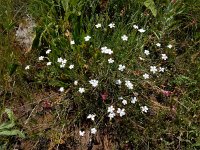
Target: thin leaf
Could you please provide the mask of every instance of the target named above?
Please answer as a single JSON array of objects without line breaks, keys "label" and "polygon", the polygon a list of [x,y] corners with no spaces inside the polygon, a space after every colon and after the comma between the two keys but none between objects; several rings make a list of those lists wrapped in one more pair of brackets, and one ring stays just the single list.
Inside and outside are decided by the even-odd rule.
[{"label": "thin leaf", "polygon": [[9,129],[15,126],[15,123],[13,122],[9,122],[11,121],[4,123],[0,125],[0,130],[7,129]]},{"label": "thin leaf", "polygon": [[150,9],[154,17],[156,17],[157,13],[157,10],[155,4],[153,0],[146,0],[144,3],[145,6],[149,9]]},{"label": "thin leaf", "polygon": [[5,131],[0,131],[0,135],[5,136],[13,136],[17,135],[22,138],[25,138],[25,136],[21,131],[17,130],[13,130],[7,131],[9,130],[3,130]]}]

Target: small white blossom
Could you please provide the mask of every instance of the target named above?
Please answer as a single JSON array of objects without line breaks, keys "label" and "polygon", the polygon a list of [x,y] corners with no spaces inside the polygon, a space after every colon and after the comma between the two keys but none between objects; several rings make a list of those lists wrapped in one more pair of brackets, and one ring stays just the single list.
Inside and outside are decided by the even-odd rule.
[{"label": "small white blossom", "polygon": [[87,117],[87,119],[91,119],[93,122],[95,120],[95,116],[97,115],[94,114],[89,114]]},{"label": "small white blossom", "polygon": [[108,64],[109,62],[110,64],[114,62],[115,61],[111,58],[109,58],[108,60]]},{"label": "small white blossom", "polygon": [[51,51],[51,49],[48,49],[46,52],[46,54],[49,54]]},{"label": "small white blossom", "polygon": [[74,45],[75,43],[75,41],[73,40],[69,42],[71,43],[69,44]]},{"label": "small white blossom", "polygon": [[98,84],[98,80],[92,79],[94,80],[90,80],[89,83],[94,87],[96,87]]},{"label": "small white blossom", "polygon": [[118,85],[121,85],[122,81],[119,79],[117,80],[116,81],[115,83]]},{"label": "small white blossom", "polygon": [[96,28],[100,28],[101,26],[101,24],[99,23],[95,25]]},{"label": "small white blossom", "polygon": [[115,113],[114,112],[110,112],[112,113],[109,113],[108,118],[109,116],[110,120],[115,117]]},{"label": "small white blossom", "polygon": [[53,62],[47,62],[47,66],[50,66],[52,63]]},{"label": "small white blossom", "polygon": [[135,97],[131,97],[131,103],[134,104],[137,102],[137,98]]},{"label": "small white blossom", "polygon": [[125,114],[125,109],[123,108],[124,109],[118,108],[117,112],[120,116],[121,117],[125,115],[126,113]]},{"label": "small white blossom", "polygon": [[107,112],[112,113],[113,113],[113,112],[115,109],[111,104],[110,108],[109,106]]},{"label": "small white blossom", "polygon": [[65,59],[63,59],[61,63],[66,64],[67,60]]},{"label": "small white blossom", "polygon": [[128,79],[126,82],[125,80],[125,85],[126,85],[128,89],[133,89],[133,85]]},{"label": "small white blossom", "polygon": [[147,113],[148,109],[148,107],[146,106],[141,106],[141,111]]},{"label": "small white blossom", "polygon": [[121,39],[124,41],[127,41],[128,40],[128,36],[124,35],[122,37],[121,35]]},{"label": "small white blossom", "polygon": [[144,58],[140,57],[138,58],[141,60],[146,60]]},{"label": "small white blossom", "polygon": [[79,131],[79,135],[82,136],[84,136],[85,132],[86,131]]},{"label": "small white blossom", "polygon": [[64,87],[60,87],[59,91],[62,92],[64,92]]},{"label": "small white blossom", "polygon": [[30,65],[27,65],[25,68],[25,70],[29,70],[30,69]]},{"label": "small white blossom", "polygon": [[79,93],[84,93],[85,91],[85,89],[83,88],[79,88],[78,92],[79,90]]},{"label": "small white blossom", "polygon": [[172,45],[170,44],[167,46],[170,50],[172,47]]},{"label": "small white blossom", "polygon": [[136,25],[133,25],[134,30],[135,29],[139,29],[140,28]]},{"label": "small white blossom", "polygon": [[159,72],[164,72],[165,70],[165,68],[161,67],[159,67]]},{"label": "small white blossom", "polygon": [[92,128],[91,130],[91,134],[96,134],[97,131],[96,128]]},{"label": "small white blossom", "polygon": [[125,105],[127,104],[127,100],[123,99],[125,100],[122,100],[122,104]]},{"label": "small white blossom", "polygon": [[137,30],[141,33],[143,33],[147,30],[145,30],[141,28],[142,29]]},{"label": "small white blossom", "polygon": [[69,69],[73,69],[74,67],[74,65],[72,63],[69,67]]},{"label": "small white blossom", "polygon": [[120,64],[118,68],[119,71],[124,71],[125,67],[125,65]]},{"label": "small white blossom", "polygon": [[76,79],[74,82],[74,85],[77,85],[78,83],[78,81]]},{"label": "small white blossom", "polygon": [[59,63],[62,63],[63,59],[61,57],[57,59],[58,64]]},{"label": "small white blossom", "polygon": [[161,47],[161,44],[159,43],[156,44],[157,47]]},{"label": "small white blossom", "polygon": [[156,66],[150,66],[150,71],[154,73],[153,74],[157,72],[157,70]]},{"label": "small white blossom", "polygon": [[111,28],[114,28],[115,26],[115,24],[114,23],[110,23],[108,26]]},{"label": "small white blossom", "polygon": [[149,74],[145,73],[143,76],[144,79],[149,79]]},{"label": "small white blossom", "polygon": [[91,37],[88,35],[85,37],[84,36],[85,41],[89,41]]},{"label": "small white blossom", "polygon": [[61,65],[60,63],[60,68],[64,68],[65,66],[66,65],[62,63]]},{"label": "small white blossom", "polygon": [[150,54],[149,50],[144,50],[144,54],[148,56]]},{"label": "small white blossom", "polygon": [[41,56],[38,58],[39,60],[40,61],[44,60],[44,56]]},{"label": "small white blossom", "polygon": [[167,60],[168,58],[166,54],[161,54],[162,56],[162,60]]}]

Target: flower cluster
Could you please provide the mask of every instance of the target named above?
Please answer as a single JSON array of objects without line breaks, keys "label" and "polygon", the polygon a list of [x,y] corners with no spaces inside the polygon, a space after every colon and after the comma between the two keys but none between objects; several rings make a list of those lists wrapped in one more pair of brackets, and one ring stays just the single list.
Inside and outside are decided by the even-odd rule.
[{"label": "flower cluster", "polygon": [[102,47],[101,50],[102,53],[111,55],[113,52],[113,51],[105,46],[106,47]]},{"label": "flower cluster", "polygon": [[[114,72],[114,79],[111,84],[110,83],[110,80],[104,83],[105,79],[100,76],[92,74],[87,75],[87,82],[82,83],[81,78],[72,79],[72,91],[78,93],[75,95],[81,98],[85,98],[89,94],[93,92],[98,92],[96,99],[102,99],[103,103],[106,107],[107,111],[105,114],[110,120],[118,118],[118,119],[124,116],[128,116],[128,108],[130,107],[139,106],[140,114],[141,112],[144,116],[149,110],[148,104],[144,104],[143,102],[140,102],[140,99],[137,94],[133,94],[134,96],[130,95],[130,93],[134,93],[134,88],[137,87],[137,82],[135,82],[135,77],[130,74],[134,71],[131,67],[131,63],[124,63],[128,60],[122,61],[118,60],[117,54],[117,50],[112,50],[105,46],[102,47],[98,45],[102,54],[108,54],[101,58],[105,59],[102,64],[105,62],[107,63],[105,64],[111,66],[109,72]],[[159,64],[147,65],[146,69],[141,69],[139,74],[142,75],[137,79],[141,81],[149,82],[154,79],[151,79],[158,74],[158,71],[161,76],[166,70],[166,69],[163,64],[166,63],[168,59],[167,53],[163,52],[159,54],[160,58],[164,63],[161,65]],[[80,67],[83,64],[90,63],[90,61],[85,61],[80,63],[81,65],[78,65],[78,63],[74,63],[74,64],[70,62],[67,70],[65,67],[69,60],[67,60],[61,57],[57,58],[57,63],[52,63],[50,57],[43,56],[39,56],[38,60],[40,62],[47,59],[49,61],[45,64],[50,68],[55,64],[59,64],[61,70],[65,70],[73,72],[77,69],[72,70],[74,67],[82,71],[83,68]],[[110,84],[110,85],[117,84],[114,88],[119,89],[118,94],[123,92],[125,94],[121,96],[117,100],[115,96],[110,96],[108,93],[105,97],[105,94],[101,94],[105,87],[105,92],[109,91],[105,85],[106,84]],[[149,48],[141,49],[142,53],[140,58],[139,56],[140,61],[145,63],[153,54],[153,50]],[[93,113],[87,115],[87,121],[94,124],[99,120],[97,112]],[[87,35],[82,39],[85,45],[88,45],[96,39],[90,39],[94,36]],[[120,34],[123,45],[127,41],[131,41],[131,36],[124,34]],[[146,30],[142,28],[139,28],[136,24],[132,27],[139,32],[143,34]],[[76,48],[78,41],[75,45],[75,41],[70,39],[69,42],[71,46],[69,48]],[[95,124],[90,130],[90,134],[96,134],[97,130]],[[57,91],[66,93],[65,90],[66,86],[61,86]],[[116,28],[114,23],[111,23],[108,25],[110,32],[112,28]],[[152,47],[162,49],[161,44],[157,43]],[[103,26],[99,23],[95,25],[96,30],[98,30]],[[86,133],[86,131],[80,130],[79,133],[80,136],[84,136]],[[52,49],[46,50],[46,56],[51,55]],[[26,65],[25,70],[30,69],[30,65]],[[169,44],[167,47],[172,49],[172,45]],[[95,58],[91,57],[91,59],[97,61]],[[99,53],[99,50],[96,51]],[[115,70],[111,69],[115,68]],[[111,99],[113,100],[111,103]]]},{"label": "flower cluster", "polygon": [[67,60],[60,57],[60,58],[57,59],[57,62],[60,63],[60,68],[64,68],[66,64]]}]

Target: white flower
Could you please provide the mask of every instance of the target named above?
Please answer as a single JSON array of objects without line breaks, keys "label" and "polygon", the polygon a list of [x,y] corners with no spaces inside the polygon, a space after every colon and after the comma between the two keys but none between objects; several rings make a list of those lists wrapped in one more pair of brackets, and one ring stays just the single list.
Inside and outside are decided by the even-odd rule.
[{"label": "white flower", "polygon": [[108,64],[109,62],[110,64],[114,62],[115,61],[111,58],[109,58],[108,60]]},{"label": "white flower", "polygon": [[135,97],[131,97],[131,103],[134,104],[137,102],[137,98]]},{"label": "white flower", "polygon": [[144,54],[148,56],[150,54],[149,50],[144,50]]},{"label": "white flower", "polygon": [[157,70],[156,66],[150,66],[150,71],[154,73],[153,74],[157,72]]},{"label": "white flower", "polygon": [[91,37],[88,35],[85,37],[84,36],[85,41],[89,41]]},{"label": "white flower", "polygon": [[159,72],[164,72],[165,70],[165,68],[161,67],[159,67]]},{"label": "white flower", "polygon": [[118,81],[117,79],[115,83],[118,85],[122,85],[120,84],[122,83],[120,79],[118,79]]},{"label": "white flower", "polygon": [[101,52],[103,53],[107,53],[106,52],[108,48],[105,46],[101,48]]},{"label": "white flower", "polygon": [[65,64],[61,64],[60,67],[60,68],[64,68],[65,66]]},{"label": "white flower", "polygon": [[133,85],[128,79],[126,82],[125,80],[125,85],[126,85],[128,89],[133,89]]},{"label": "white flower", "polygon": [[87,119],[92,119],[90,120],[94,121],[96,115],[94,114],[89,114],[87,117]]},{"label": "white flower", "polygon": [[73,40],[69,42],[71,43],[69,44],[74,45],[75,43],[75,41]]},{"label": "white flower", "polygon": [[141,111],[147,113],[148,109],[148,107],[146,106],[141,106]]},{"label": "white flower", "polygon": [[91,134],[96,134],[97,131],[96,128],[92,128],[91,130]]},{"label": "white flower", "polygon": [[149,79],[149,74],[145,73],[143,76],[144,79]]},{"label": "white flower", "polygon": [[111,104],[110,108],[109,106],[107,112],[112,113],[113,113],[113,112],[115,109]]},{"label": "white flower", "polygon": [[162,60],[167,60],[168,58],[166,54],[161,54],[162,56]]},{"label": "white flower", "polygon": [[94,80],[90,80],[89,83],[94,87],[96,87],[98,84],[98,80],[92,79]]},{"label": "white flower", "polygon": [[69,69],[73,69],[74,67],[74,65],[72,63],[69,67]]},{"label": "white flower", "polygon": [[120,64],[118,68],[119,71],[123,71],[125,69],[125,65]]},{"label": "white flower", "polygon": [[109,112],[108,118],[109,116],[110,120],[113,118],[114,118],[115,114],[116,113],[112,112],[110,114]]},{"label": "white flower", "polygon": [[161,44],[159,43],[156,44],[157,47],[161,47]]},{"label": "white flower", "polygon": [[79,88],[79,90],[77,90],[81,93],[84,93],[85,91],[85,89],[83,88]]},{"label": "white flower", "polygon": [[64,92],[64,87],[60,87],[59,91],[62,92]]},{"label": "white flower", "polygon": [[47,66],[50,66],[52,63],[53,62],[47,62]]},{"label": "white flower", "polygon": [[121,35],[121,39],[124,41],[127,41],[128,40],[128,36],[124,35],[122,37]]},{"label": "white flower", "polygon": [[46,54],[49,54],[51,51],[51,49],[48,49],[46,52]]},{"label": "white flower", "polygon": [[64,64],[66,64],[67,60],[65,59],[63,59],[61,63]]},{"label": "white flower", "polygon": [[85,132],[86,131],[79,131],[79,135],[82,136],[84,136]]},{"label": "white flower", "polygon": [[44,56],[41,56],[38,58],[39,60],[40,61],[44,60]]},{"label": "white flower", "polygon": [[137,30],[141,33],[143,33],[147,30],[145,30],[141,28],[142,29]]},{"label": "white flower", "polygon": [[138,58],[141,60],[146,60],[144,58],[140,57]]},{"label": "white flower", "polygon": [[63,59],[61,57],[57,59],[58,64],[59,63],[62,63]]},{"label": "white flower", "polygon": [[170,44],[167,46],[170,50],[172,47],[172,45]]},{"label": "white flower", "polygon": [[125,100],[122,100],[122,104],[125,105],[127,104],[127,100],[123,99]]},{"label": "white flower", "polygon": [[100,28],[101,26],[101,24],[99,23],[95,25],[96,28]]},{"label": "white flower", "polygon": [[25,70],[29,70],[30,69],[30,65],[27,65],[25,68]]},{"label": "white flower", "polygon": [[123,108],[124,109],[118,108],[117,113],[120,114],[120,117],[124,116],[126,113],[125,114],[125,109]]},{"label": "white flower", "polygon": [[135,29],[136,29],[140,28],[136,25],[133,25],[134,30]]},{"label": "white flower", "polygon": [[78,81],[76,79],[74,82],[74,85],[77,85],[78,83]]},{"label": "white flower", "polygon": [[109,50],[106,46],[101,48],[101,52],[107,54],[111,55],[113,52],[110,48]]},{"label": "white flower", "polygon": [[110,23],[108,26],[111,28],[114,28],[115,26],[115,24],[114,23]]}]

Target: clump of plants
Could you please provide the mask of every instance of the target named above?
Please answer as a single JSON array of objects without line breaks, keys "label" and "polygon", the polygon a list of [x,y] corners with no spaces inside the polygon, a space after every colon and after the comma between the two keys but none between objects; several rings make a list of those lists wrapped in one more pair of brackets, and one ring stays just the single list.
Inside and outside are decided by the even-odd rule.
[{"label": "clump of plants", "polygon": [[[35,33],[32,48],[26,55],[27,60],[23,65],[24,76],[28,82],[36,84],[39,87],[59,93],[60,99],[55,101],[47,98],[43,103],[43,112],[48,114],[50,112],[53,114],[55,121],[51,128],[62,126],[62,132],[67,128],[78,127],[78,139],[76,139],[76,144],[86,137],[89,137],[88,142],[88,149],[92,149],[96,142],[98,136],[108,135],[113,143],[118,143],[119,147],[115,146],[114,148],[156,149],[157,148],[165,149],[190,148],[198,147],[198,141],[199,133],[193,133],[200,130],[196,129],[198,121],[191,122],[192,114],[196,114],[196,107],[188,107],[190,98],[198,89],[185,96],[187,89],[197,85],[197,80],[187,77],[179,62],[182,57],[185,53],[180,51],[181,43],[176,35],[182,26],[179,18],[185,11],[181,4],[185,4],[184,1],[155,1],[151,0],[141,1],[79,1],[75,0],[71,1],[58,1],[54,0],[50,1],[45,0],[39,1],[32,0],[29,4],[29,12],[31,16],[36,23],[31,29],[31,33]],[[62,138],[55,135],[54,139],[59,145]],[[36,105],[26,121],[30,121],[31,116],[36,107]],[[194,47],[187,47],[192,54]],[[63,133],[63,139],[70,136]],[[192,61],[195,62],[197,57],[193,57]]]}]

